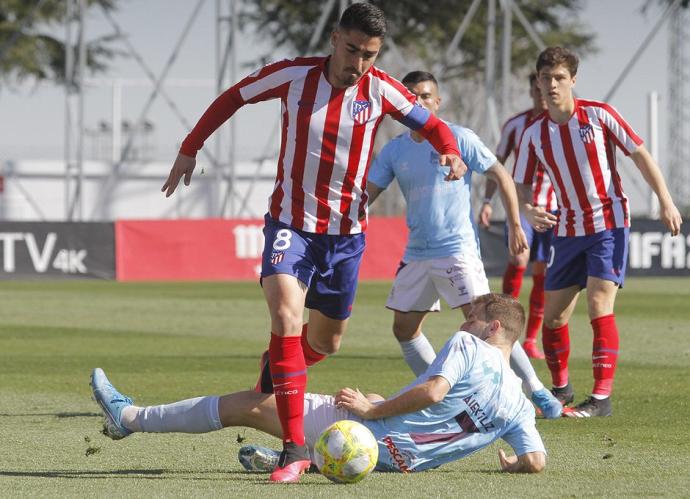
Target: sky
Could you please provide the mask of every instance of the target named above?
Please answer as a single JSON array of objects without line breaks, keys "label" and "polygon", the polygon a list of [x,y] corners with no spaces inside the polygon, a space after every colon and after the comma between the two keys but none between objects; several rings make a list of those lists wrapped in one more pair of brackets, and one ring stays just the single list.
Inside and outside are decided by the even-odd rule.
[{"label": "sky", "polygon": [[[594,33],[599,51],[581,60],[576,90],[581,97],[598,100],[603,98],[661,14],[661,9],[654,7],[643,15],[640,11],[646,0],[584,0],[580,21]],[[13,90],[1,89],[0,97],[0,163],[9,160],[63,158],[65,98],[63,90],[45,83],[40,85],[28,84]],[[215,0],[205,0],[187,39],[181,49],[169,74],[169,80],[196,80],[184,87],[167,84],[166,89],[188,122],[193,124],[215,96]],[[113,16],[132,44],[156,75],[162,70],[197,3],[191,0],[122,0],[119,9]],[[665,26],[647,48],[617,92],[610,101],[646,141],[649,136],[647,106],[649,92],[654,90],[660,93],[660,163],[663,169],[666,145],[666,122],[668,118],[668,32]],[[235,117],[239,159],[247,159],[261,155],[266,148],[275,149],[274,117],[278,115],[278,107],[274,102],[243,108]],[[112,114],[112,79],[141,80],[146,76],[133,58],[119,58],[100,83],[91,84],[86,94],[85,124],[88,129],[95,129],[100,121],[110,123]],[[188,130],[159,98],[154,103],[147,118],[154,126],[150,141],[157,145],[158,159],[173,161],[180,142]],[[135,123],[151,91],[150,86],[125,84],[123,88],[122,110],[123,118]],[[238,42],[238,60],[242,64],[271,49],[263,41],[247,33]],[[87,37],[111,33],[113,29],[100,11],[90,12],[87,21]],[[271,58],[278,59],[290,54],[278,50],[271,53]],[[86,155],[95,147],[94,139],[88,139]],[[252,71],[245,65],[238,73],[243,75]]]}]

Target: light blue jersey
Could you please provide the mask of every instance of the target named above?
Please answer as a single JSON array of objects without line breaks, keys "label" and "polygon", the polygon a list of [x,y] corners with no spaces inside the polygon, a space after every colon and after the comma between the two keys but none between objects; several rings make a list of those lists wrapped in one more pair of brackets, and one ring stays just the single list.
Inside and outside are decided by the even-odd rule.
[{"label": "light blue jersey", "polygon": [[535,425],[535,410],[522,392],[520,379],[514,374],[498,349],[468,333],[459,331],[446,343],[426,372],[401,391],[402,393],[434,376],[441,376],[447,380],[451,387],[444,400],[421,411],[388,418],[362,421],[374,434],[379,444],[379,459],[377,469],[388,471],[420,471],[436,467],[469,455],[487,446],[499,438],[504,438],[519,456],[527,452],[546,451]]},{"label": "light blue jersey", "polygon": [[407,203],[406,220],[410,232],[403,261],[421,260],[451,256],[473,251],[479,257],[479,240],[470,200],[472,172],[484,173],[496,162],[496,158],[473,131],[447,122],[456,138],[463,160],[468,166],[468,172],[459,181],[444,181],[449,169],[439,165],[439,155],[428,141],[415,142],[409,132],[398,136],[385,145],[372,164],[367,181],[385,189],[396,178]]}]

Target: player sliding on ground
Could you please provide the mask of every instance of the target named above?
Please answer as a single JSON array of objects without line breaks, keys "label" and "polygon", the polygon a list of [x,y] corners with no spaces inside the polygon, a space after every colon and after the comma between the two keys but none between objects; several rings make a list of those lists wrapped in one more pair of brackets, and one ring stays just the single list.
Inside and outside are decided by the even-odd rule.
[{"label": "player sliding on ground", "polygon": [[[534,409],[520,389],[521,382],[509,367],[509,357],[513,345],[523,330],[525,317],[522,305],[506,295],[488,294],[475,299],[466,321],[442,348],[427,371],[393,397],[385,399],[375,394],[363,395],[357,390],[344,388],[334,397],[328,395],[306,394],[304,402],[305,442],[311,451],[321,432],[335,421],[349,419],[362,422],[376,437],[379,447],[378,470],[404,472],[427,470],[469,455],[502,438],[513,448],[515,456],[499,451],[501,469],[508,472],[540,472],[545,467],[545,449],[535,425]],[[277,410],[275,395],[252,391],[237,392],[220,397],[214,396],[199,397],[159,406],[139,407],[115,389],[99,367],[90,375],[93,394],[105,414],[105,435],[118,440],[137,432],[166,433],[171,432],[204,433],[232,426],[248,426],[280,438],[284,436]]]}]

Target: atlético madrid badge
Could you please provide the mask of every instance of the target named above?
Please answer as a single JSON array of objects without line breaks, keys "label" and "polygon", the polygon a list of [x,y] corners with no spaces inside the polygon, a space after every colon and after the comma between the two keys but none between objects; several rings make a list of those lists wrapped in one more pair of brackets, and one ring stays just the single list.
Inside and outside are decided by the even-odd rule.
[{"label": "atl\u00e9tico madrid badge", "polygon": [[370,116],[371,110],[371,103],[366,100],[356,100],[353,102],[352,113],[352,117],[354,121],[358,124],[363,124],[367,122]]}]

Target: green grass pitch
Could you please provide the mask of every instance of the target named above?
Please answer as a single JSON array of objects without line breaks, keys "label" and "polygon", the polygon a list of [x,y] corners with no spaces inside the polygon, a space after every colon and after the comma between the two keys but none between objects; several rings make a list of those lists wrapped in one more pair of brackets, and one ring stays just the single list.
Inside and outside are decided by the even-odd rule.
[{"label": "green grass pitch", "polygon": [[[690,283],[688,279],[637,279],[629,279],[618,297],[616,310],[621,337],[621,353],[613,403],[614,417],[591,420],[537,421],[549,453],[546,471],[540,475],[520,476],[501,474],[496,454],[501,442],[466,459],[429,472],[408,475],[374,474],[357,485],[338,486],[317,475],[307,475],[299,485],[267,485],[265,475],[245,473],[235,458],[241,442],[276,445],[278,441],[252,430],[233,428],[207,435],[136,435],[115,443],[99,433],[101,422],[97,405],[90,399],[89,372],[96,365],[104,368],[117,387],[141,404],[156,404],[204,394],[220,394],[254,386],[259,356],[267,344],[269,321],[259,286],[253,283],[126,284],[107,282],[0,282],[0,496],[50,497],[125,496],[346,497],[431,497],[472,496],[521,497],[544,496],[689,496],[690,490]],[[344,385],[389,395],[412,379],[390,331],[392,314],[383,307],[390,283],[362,283],[348,331],[339,354],[310,370],[309,391],[331,393]],[[582,297],[570,326],[572,339],[571,375],[579,401],[591,390],[591,334]],[[458,312],[446,310],[429,318],[425,330],[437,349],[460,323]],[[538,373],[547,381],[545,365],[537,363]]]}]

